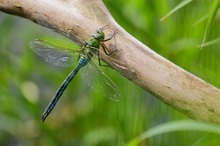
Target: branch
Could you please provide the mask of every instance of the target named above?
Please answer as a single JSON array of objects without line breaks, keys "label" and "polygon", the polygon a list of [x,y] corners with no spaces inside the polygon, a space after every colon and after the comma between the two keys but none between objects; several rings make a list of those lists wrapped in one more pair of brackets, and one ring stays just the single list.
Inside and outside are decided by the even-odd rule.
[{"label": "branch", "polygon": [[[111,16],[104,5],[101,0],[52,0],[0,0],[0,10],[8,13],[26,18],[46,27],[51,28],[71,39],[75,42],[79,44],[88,38],[90,33],[97,29],[106,25],[109,25],[110,29],[106,30],[106,34],[111,34],[117,28],[118,32],[115,39],[118,51],[114,54],[113,59],[102,54],[101,55],[102,59],[111,65],[114,69],[118,71],[124,76],[159,98],[159,99],[168,104],[192,118],[205,121],[220,123],[220,90],[189,73],[159,55],[127,33],[124,29],[119,26]],[[104,44],[109,48],[114,45],[114,41],[109,41]]]}]

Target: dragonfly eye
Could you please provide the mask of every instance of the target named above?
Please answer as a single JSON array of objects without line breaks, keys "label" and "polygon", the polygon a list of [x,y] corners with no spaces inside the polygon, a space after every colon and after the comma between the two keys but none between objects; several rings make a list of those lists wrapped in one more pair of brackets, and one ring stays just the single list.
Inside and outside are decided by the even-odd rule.
[{"label": "dragonfly eye", "polygon": [[104,38],[105,36],[103,31],[99,29],[97,30],[95,31],[97,32],[92,33],[92,37],[97,40],[104,40]]},{"label": "dragonfly eye", "polygon": [[101,30],[99,28],[96,32],[100,34],[101,32]]}]

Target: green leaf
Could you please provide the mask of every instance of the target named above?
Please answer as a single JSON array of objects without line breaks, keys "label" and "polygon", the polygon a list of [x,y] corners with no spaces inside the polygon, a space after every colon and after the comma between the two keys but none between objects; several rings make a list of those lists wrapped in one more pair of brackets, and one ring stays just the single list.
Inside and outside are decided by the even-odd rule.
[{"label": "green leaf", "polygon": [[203,136],[194,143],[193,142],[192,146],[209,146],[213,145],[213,144],[217,146],[218,144],[219,146],[220,142],[219,135],[207,134]]},{"label": "green leaf", "polygon": [[215,125],[213,124],[196,121],[190,120],[181,120],[183,121],[178,121],[170,122],[163,124],[160,125],[152,128],[145,132],[139,136],[133,139],[129,142],[128,142],[126,146],[137,146],[138,144],[139,143],[145,139],[158,135],[165,133],[177,131],[184,131],[188,130],[195,131],[201,131],[213,133],[220,134],[220,127],[219,125]]}]

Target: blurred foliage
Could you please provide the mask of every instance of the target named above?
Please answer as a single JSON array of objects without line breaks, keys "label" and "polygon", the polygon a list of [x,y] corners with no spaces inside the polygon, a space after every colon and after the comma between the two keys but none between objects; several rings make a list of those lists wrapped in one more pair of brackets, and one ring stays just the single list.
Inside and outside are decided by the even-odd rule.
[{"label": "blurred foliage", "polygon": [[[121,98],[119,102],[114,102],[104,97],[105,91],[96,92],[83,81],[84,76],[81,70],[74,79],[49,117],[43,124],[40,121],[40,117],[44,109],[59,86],[71,70],[71,68],[62,68],[56,67],[47,63],[31,51],[28,46],[28,42],[36,38],[41,38],[47,36],[57,37],[41,27],[27,20],[0,12],[0,104],[0,145],[15,146],[15,145],[34,146],[54,146],[58,145],[95,146],[122,146],[132,139],[151,128],[173,120],[189,119],[179,112],[158,100],[156,98],[121,76],[117,72],[107,68],[103,69],[118,86],[120,90]],[[204,45],[202,50],[200,49],[207,24],[208,13],[212,11],[213,1],[202,0],[198,1],[192,1],[179,9],[162,21],[159,20],[167,15],[172,9],[182,2],[181,0],[167,0],[163,1],[143,0],[134,1],[130,0],[122,0],[118,1],[104,0],[104,2],[113,16],[120,25],[139,40],[164,57],[181,67],[217,87],[220,87],[220,66],[218,65],[220,53],[219,46],[220,41],[212,41],[219,40],[220,27],[218,27],[220,18],[218,12],[213,22],[210,30],[206,37],[206,42],[215,42]],[[183,146],[204,144],[209,145],[220,145],[216,138],[220,135],[208,134],[204,132],[180,131],[158,135],[142,141],[140,145],[158,146],[177,145]],[[93,81],[94,86],[100,82]]]}]

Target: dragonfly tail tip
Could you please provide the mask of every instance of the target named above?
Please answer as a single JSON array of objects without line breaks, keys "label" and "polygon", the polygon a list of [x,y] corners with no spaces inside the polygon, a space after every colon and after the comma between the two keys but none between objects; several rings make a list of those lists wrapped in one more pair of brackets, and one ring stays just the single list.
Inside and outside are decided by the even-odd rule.
[{"label": "dragonfly tail tip", "polygon": [[41,119],[42,124],[45,120],[47,116],[47,114],[43,114],[41,118]]}]

